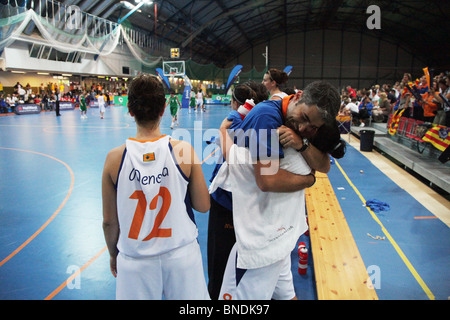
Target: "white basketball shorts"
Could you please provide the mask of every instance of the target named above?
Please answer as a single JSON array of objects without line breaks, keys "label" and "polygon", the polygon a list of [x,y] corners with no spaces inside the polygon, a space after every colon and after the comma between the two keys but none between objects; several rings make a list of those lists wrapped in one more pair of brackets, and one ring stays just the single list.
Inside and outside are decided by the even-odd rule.
[{"label": "white basketball shorts", "polygon": [[210,299],[206,284],[203,268],[200,247],[196,240],[191,243],[182,247],[173,250],[167,253],[152,257],[135,259],[120,253],[118,254],[117,261],[116,300],[138,300],[145,299],[160,300],[164,297],[167,300],[208,300]]},{"label": "white basketball shorts", "polygon": [[279,300],[289,300],[295,297],[295,293],[291,268],[291,259],[289,254],[286,258],[264,267],[253,269],[239,269],[236,264],[237,254],[236,243],[230,253],[227,264],[219,297],[220,300],[268,300],[272,299]]}]

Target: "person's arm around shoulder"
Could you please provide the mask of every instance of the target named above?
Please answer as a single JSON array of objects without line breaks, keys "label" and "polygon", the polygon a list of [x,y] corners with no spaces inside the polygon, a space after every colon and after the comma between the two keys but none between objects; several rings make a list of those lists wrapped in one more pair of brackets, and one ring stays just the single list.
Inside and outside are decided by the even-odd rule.
[{"label": "person's arm around shoulder", "polygon": [[[262,192],[292,192],[304,189],[313,185],[315,181],[315,178],[313,174],[307,175],[306,176],[294,174],[285,170],[279,168],[279,161],[272,158],[269,162],[263,161],[258,161],[253,165],[257,187],[258,186]],[[224,119],[219,129],[220,133],[220,137],[221,147],[223,155],[227,161],[233,161],[233,159],[229,159],[230,154],[230,150],[233,145],[233,141],[227,131],[227,129],[231,126],[232,122],[226,119]]]},{"label": "person's arm around shoulder", "polygon": [[117,274],[116,263],[116,258],[118,253],[117,249],[117,245],[119,234],[119,226],[116,201],[117,193],[115,187],[117,180],[117,176],[125,146],[123,145],[119,147],[111,150],[108,154],[105,161],[102,177],[102,192],[103,214],[103,227],[104,235],[110,256],[110,264],[111,272],[115,278]]},{"label": "person's arm around shoulder", "polygon": [[192,208],[203,213],[207,212],[210,208],[210,197],[199,159],[192,145],[184,141],[176,140],[171,139],[171,142],[173,146],[174,154],[180,167],[184,174],[189,180],[188,189],[190,196]]},{"label": "person's arm around shoulder", "polygon": [[313,173],[306,175],[298,175],[279,168],[279,160],[270,160],[269,163],[258,161],[254,165],[254,172],[257,186],[264,192],[294,192],[313,186],[316,180]]},{"label": "person's arm around shoulder", "polygon": [[223,120],[223,121],[219,129],[220,141],[221,149],[223,156],[227,162],[229,160],[229,156],[230,150],[233,144],[233,141],[230,136],[228,132],[228,130],[232,124],[234,122],[229,120],[228,121],[228,117]]}]

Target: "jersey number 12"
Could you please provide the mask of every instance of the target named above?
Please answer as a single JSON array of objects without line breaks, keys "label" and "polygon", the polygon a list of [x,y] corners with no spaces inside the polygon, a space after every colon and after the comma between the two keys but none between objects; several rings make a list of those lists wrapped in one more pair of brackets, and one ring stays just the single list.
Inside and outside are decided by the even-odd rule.
[{"label": "jersey number 12", "polygon": [[[149,207],[150,210],[155,210],[157,205],[158,198],[161,197],[163,201],[160,209],[156,216],[153,227],[150,233],[142,241],[147,241],[153,238],[158,237],[171,237],[172,233],[172,228],[160,228],[161,225],[170,207],[171,203],[171,195],[169,191],[166,187],[160,187],[160,191],[151,201]],[[136,190],[130,197],[130,199],[134,199],[138,200],[138,201],[134,215],[131,225],[128,237],[137,240],[139,235],[146,211],[147,207],[147,201],[144,192],[141,190]]]}]

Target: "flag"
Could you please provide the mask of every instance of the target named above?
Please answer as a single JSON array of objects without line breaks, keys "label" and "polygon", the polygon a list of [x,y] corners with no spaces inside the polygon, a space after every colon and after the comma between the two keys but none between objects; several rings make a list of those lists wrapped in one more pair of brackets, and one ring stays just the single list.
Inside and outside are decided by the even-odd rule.
[{"label": "flag", "polygon": [[423,67],[424,75],[426,76],[427,84],[430,89],[432,89],[430,79],[430,74],[428,68],[429,67],[425,67],[424,69]]},{"label": "flag", "polygon": [[146,153],[148,154],[144,154],[143,157],[143,162],[145,162],[154,161],[155,159],[155,154],[153,153]]},{"label": "flag", "polygon": [[450,145],[450,128],[448,127],[443,126],[439,125],[436,125],[425,133],[425,135],[422,139],[425,141],[429,142],[435,147],[441,151],[445,151]]},{"label": "flag", "polygon": [[405,109],[398,109],[393,116],[389,125],[389,130],[388,130],[390,135],[395,135],[395,134],[397,130],[400,119]]}]

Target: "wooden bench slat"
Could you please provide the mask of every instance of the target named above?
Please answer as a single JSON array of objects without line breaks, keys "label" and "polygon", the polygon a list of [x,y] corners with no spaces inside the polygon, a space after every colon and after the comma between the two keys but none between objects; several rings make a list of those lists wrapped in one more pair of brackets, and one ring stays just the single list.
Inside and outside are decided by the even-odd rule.
[{"label": "wooden bench slat", "polygon": [[378,300],[377,295],[371,284],[367,271],[338,201],[327,176],[323,174],[317,174],[315,185],[305,191],[312,252],[313,256],[318,299],[323,300]]}]

